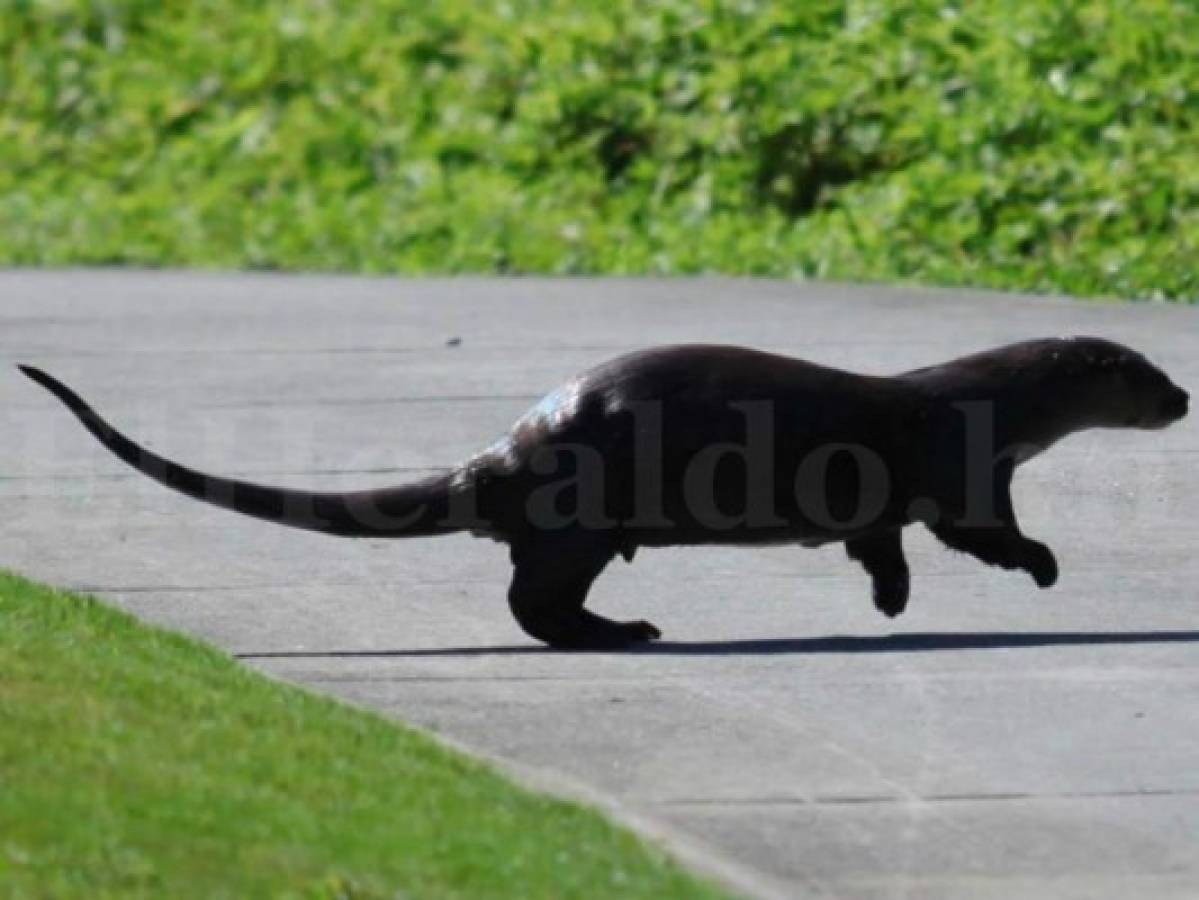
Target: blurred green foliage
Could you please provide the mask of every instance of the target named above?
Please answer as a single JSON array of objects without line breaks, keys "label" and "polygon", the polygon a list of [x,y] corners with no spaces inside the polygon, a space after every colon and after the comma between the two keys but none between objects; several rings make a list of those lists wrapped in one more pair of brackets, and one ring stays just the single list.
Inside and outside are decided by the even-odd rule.
[{"label": "blurred green foliage", "polygon": [[1199,6],[1191,0],[1140,0],[1136,3],[979,0],[970,3],[731,0],[444,0],[434,3],[407,0],[0,0],[0,262],[15,264],[113,263],[417,272],[732,273],[923,281],[1128,297],[1199,299]]}]

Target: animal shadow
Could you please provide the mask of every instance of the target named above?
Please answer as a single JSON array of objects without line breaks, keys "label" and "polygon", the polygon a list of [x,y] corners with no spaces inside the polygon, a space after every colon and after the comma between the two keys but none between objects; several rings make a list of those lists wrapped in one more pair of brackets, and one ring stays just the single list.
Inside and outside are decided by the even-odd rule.
[{"label": "animal shadow", "polygon": [[566,651],[535,644],[519,644],[380,650],[337,650],[245,652],[236,654],[238,659],[307,658],[388,658],[465,657],[585,653],[594,652],[672,656],[740,656],[908,653],[945,651],[1004,650],[1055,647],[1199,643],[1199,631],[1154,631],[1077,632],[920,632],[857,636],[847,635],[707,641],[656,641],[617,651]]}]

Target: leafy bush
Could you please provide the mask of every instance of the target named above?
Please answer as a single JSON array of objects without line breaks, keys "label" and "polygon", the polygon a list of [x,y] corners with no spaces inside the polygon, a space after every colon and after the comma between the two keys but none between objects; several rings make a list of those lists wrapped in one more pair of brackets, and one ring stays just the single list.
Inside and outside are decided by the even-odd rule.
[{"label": "leafy bush", "polygon": [[739,273],[927,281],[1132,297],[1199,298],[1199,57],[1199,6],[1187,0],[1057,3],[1036,0],[906,3],[756,0],[516,0],[417,2],[410,0],[108,0],[0,0],[0,260],[11,264],[134,263],[398,271]]}]

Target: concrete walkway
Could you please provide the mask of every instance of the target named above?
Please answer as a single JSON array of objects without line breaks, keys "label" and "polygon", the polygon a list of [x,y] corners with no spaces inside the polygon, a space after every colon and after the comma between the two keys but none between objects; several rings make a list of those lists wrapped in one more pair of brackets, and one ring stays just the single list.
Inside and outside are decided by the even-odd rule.
[{"label": "concrete walkway", "polygon": [[1068,333],[1109,335],[1144,351],[1194,393],[1199,387],[1199,309],[1089,304],[976,293],[731,280],[412,280],[101,272],[0,274],[0,564],[59,585],[94,591],[147,619],[205,637],[268,673],[373,707],[560,782],[582,785],[713,863],[750,893],[848,898],[1195,897],[1199,864],[1199,414],[1165,433],[1094,433],[1076,437],[1022,470],[1015,492],[1026,530],[1056,548],[1064,575],[1052,592],[942,550],[912,530],[913,605],[893,623],[872,610],[866,577],[833,549],[643,551],[634,565],[614,564],[597,584],[591,605],[610,616],[651,618],[666,639],[647,653],[574,655],[546,652],[522,637],[503,602],[509,570],[503,547],[463,536],[407,542],[340,541],[240,518],[171,494],[113,461],[48,395],[20,377],[10,363],[30,361],[67,380],[124,430],[170,456],[213,471],[301,487],[386,485],[461,459],[493,438],[538,395],[581,367],[638,345],[699,340],[747,344],[862,370],[886,373],[1020,338]]}]

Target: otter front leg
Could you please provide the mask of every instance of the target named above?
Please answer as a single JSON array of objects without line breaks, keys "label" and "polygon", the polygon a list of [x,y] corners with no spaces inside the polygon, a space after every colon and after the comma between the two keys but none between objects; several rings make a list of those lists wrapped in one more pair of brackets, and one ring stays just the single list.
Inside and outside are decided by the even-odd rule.
[{"label": "otter front leg", "polygon": [[903,612],[909,599],[910,583],[909,571],[903,551],[900,530],[895,530],[846,541],[846,551],[850,558],[860,562],[872,579],[874,604],[882,612],[889,617],[894,617]]},{"label": "otter front leg", "polygon": [[1039,587],[1048,588],[1056,582],[1058,575],[1058,566],[1052,551],[1044,544],[1026,537],[1020,532],[1011,498],[1010,487],[1013,466],[1002,469],[993,487],[993,516],[989,522],[973,523],[967,518],[954,522],[946,520],[929,524],[930,529],[947,547],[971,554],[982,562],[1007,569],[1022,570],[1030,574]]},{"label": "otter front leg", "polygon": [[1006,458],[995,467],[990,485],[990,508],[977,503],[972,506],[960,497],[942,505],[942,516],[939,520],[925,522],[933,534],[950,548],[968,553],[986,564],[1013,570],[1021,570],[1029,573],[1040,588],[1047,588],[1054,584],[1058,576],[1058,566],[1052,551],[1042,543],[1024,536],[1019,528],[1011,496],[1011,485],[1015,470],[1015,461]]},{"label": "otter front leg", "polygon": [[573,536],[537,536],[512,549],[511,556],[515,568],[509,591],[509,605],[518,623],[527,634],[557,649],[617,649],[660,637],[659,629],[644,621],[616,622],[590,612],[583,608],[590,586],[614,555],[614,550],[601,541],[580,534]]},{"label": "otter front leg", "polygon": [[1058,566],[1052,551],[1042,543],[1025,537],[1013,526],[985,527],[943,524],[931,526],[932,531],[947,547],[970,554],[984,563],[1012,570],[1022,570],[1028,573],[1040,588],[1048,588],[1056,582],[1058,575]]}]

